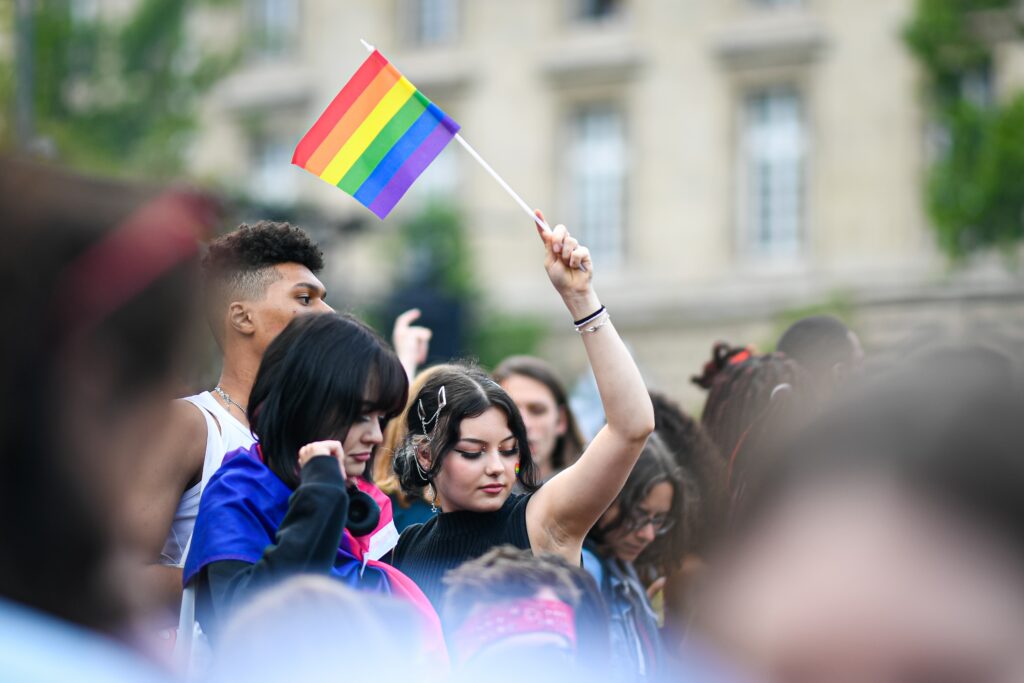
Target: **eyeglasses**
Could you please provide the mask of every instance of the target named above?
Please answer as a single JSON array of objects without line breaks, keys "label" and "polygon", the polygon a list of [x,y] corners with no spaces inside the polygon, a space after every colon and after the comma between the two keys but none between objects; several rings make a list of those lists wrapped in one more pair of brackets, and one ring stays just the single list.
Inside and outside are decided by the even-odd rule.
[{"label": "eyeglasses", "polygon": [[633,512],[624,521],[622,526],[629,533],[638,531],[650,524],[652,526],[656,536],[662,536],[672,529],[676,520],[664,514],[654,515],[643,515]]}]

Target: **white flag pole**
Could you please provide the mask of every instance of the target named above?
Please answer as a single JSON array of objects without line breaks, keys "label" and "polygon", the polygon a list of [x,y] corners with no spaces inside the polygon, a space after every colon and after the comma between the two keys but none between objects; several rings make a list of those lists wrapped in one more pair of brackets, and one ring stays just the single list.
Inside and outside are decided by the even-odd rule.
[{"label": "white flag pole", "polygon": [[[453,138],[460,143],[466,150],[494,179],[512,198],[523,210],[527,215],[547,232],[552,232],[551,227],[547,224],[545,220],[536,215],[534,211],[512,188],[479,154],[460,134],[456,133]],[[360,39],[361,44],[369,51],[372,52],[376,49],[364,40]]]},{"label": "white flag pole", "polygon": [[467,151],[497,182],[533,220],[548,232],[552,231],[549,225],[543,219],[536,215],[534,211],[511,187],[479,154],[458,132],[454,137]]}]

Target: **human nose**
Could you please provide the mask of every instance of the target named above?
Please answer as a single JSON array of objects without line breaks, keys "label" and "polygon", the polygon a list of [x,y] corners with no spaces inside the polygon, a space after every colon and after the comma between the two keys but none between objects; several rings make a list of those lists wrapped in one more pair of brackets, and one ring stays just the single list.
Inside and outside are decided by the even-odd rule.
[{"label": "human nose", "polygon": [[643,525],[636,532],[639,538],[648,543],[652,542],[656,537],[656,529],[653,520],[646,520]]},{"label": "human nose", "polygon": [[485,473],[488,475],[500,475],[504,470],[500,455],[496,451],[488,452],[485,462]]},{"label": "human nose", "polygon": [[372,419],[364,432],[362,436],[362,442],[369,444],[378,445],[383,442],[383,436],[380,421],[376,419]]},{"label": "human nose", "polygon": [[331,313],[336,311],[323,299],[319,299],[317,307],[318,312],[325,313]]}]

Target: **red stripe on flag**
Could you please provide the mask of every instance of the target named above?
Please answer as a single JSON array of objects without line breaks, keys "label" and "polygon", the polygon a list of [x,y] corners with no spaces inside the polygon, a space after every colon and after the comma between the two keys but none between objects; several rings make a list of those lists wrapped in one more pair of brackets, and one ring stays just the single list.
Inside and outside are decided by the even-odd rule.
[{"label": "red stripe on flag", "polygon": [[340,119],[384,67],[388,66],[388,61],[375,49],[371,54],[328,106],[311,128],[298,143],[293,156],[292,163],[304,168],[309,158],[322,143]]}]

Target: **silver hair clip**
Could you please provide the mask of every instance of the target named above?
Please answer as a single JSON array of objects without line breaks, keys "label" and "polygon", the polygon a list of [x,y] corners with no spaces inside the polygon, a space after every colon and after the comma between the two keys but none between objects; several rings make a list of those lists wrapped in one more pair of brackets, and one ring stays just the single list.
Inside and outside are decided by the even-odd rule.
[{"label": "silver hair clip", "polygon": [[781,383],[774,387],[770,395],[769,401],[775,399],[776,395],[780,393],[792,391],[792,386],[788,383]]},{"label": "silver hair clip", "polygon": [[426,413],[422,399],[419,399],[417,403],[417,411],[423,430],[424,435],[429,437],[429,432],[428,427],[432,424],[436,422],[442,410],[446,405],[446,390],[443,384],[438,392],[437,403],[437,409],[431,417],[427,420]]}]

